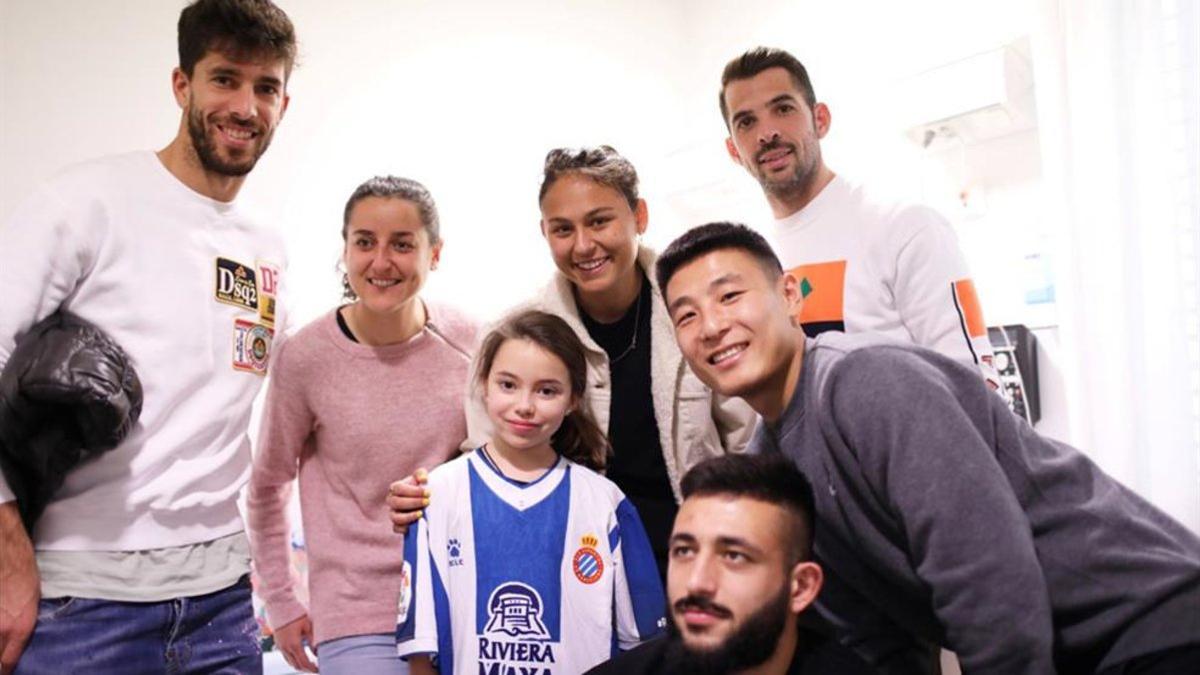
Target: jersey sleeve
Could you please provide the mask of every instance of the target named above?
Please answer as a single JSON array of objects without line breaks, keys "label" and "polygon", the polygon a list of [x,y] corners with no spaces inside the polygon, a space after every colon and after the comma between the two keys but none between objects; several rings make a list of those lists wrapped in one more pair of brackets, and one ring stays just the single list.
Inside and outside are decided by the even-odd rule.
[{"label": "jersey sleeve", "polygon": [[976,367],[993,388],[999,387],[999,379],[992,363],[992,349],[977,292],[952,227],[939,213],[926,207],[910,207],[901,216],[906,222],[900,231],[913,233],[902,245],[897,256],[893,288],[897,309],[903,322],[916,344],[932,349],[961,362]]},{"label": "jersey sleeve", "polygon": [[439,628],[436,606],[434,577],[436,573],[429,546],[429,523],[424,515],[414,526],[409,527],[404,540],[404,565],[409,577],[409,599],[406,610],[399,616],[396,630],[397,652],[400,657],[424,654],[433,655],[438,654]]},{"label": "jersey sleeve", "polygon": [[665,627],[665,597],[651,546],[635,507],[623,497],[615,510],[614,521],[609,533],[609,542],[616,568],[615,589],[615,616],[618,647],[624,651],[657,634]]}]

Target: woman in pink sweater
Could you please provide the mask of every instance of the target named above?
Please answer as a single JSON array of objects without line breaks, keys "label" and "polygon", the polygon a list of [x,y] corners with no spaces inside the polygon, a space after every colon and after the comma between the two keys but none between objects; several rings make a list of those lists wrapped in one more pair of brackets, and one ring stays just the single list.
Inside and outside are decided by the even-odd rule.
[{"label": "woman in pink sweater", "polygon": [[[418,295],[430,271],[436,268],[442,247],[436,208],[428,191],[413,180],[378,176],[359,186],[346,204],[343,228],[346,296],[353,300],[312,322],[283,343],[275,356],[248,497],[248,523],[253,557],[270,626],[288,663],[301,670],[317,672],[302,643],[316,645],[323,673],[406,673],[396,654],[394,636],[404,551],[390,524],[385,499],[390,478],[450,459],[466,434],[462,398],[477,326],[451,309],[422,301]],[[299,602],[289,566],[289,522],[286,514],[292,482],[297,476],[309,565],[310,608]]]}]

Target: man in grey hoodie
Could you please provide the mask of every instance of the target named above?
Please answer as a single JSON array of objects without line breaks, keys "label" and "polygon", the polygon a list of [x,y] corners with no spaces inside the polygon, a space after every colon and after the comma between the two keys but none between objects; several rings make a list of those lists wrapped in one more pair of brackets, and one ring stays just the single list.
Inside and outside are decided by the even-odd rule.
[{"label": "man in grey hoodie", "polygon": [[802,293],[762,237],[741,225],[717,223],[693,229],[670,245],[657,262],[657,274],[683,355],[701,380],[720,393],[743,398],[764,418],[752,446],[762,452],[780,452],[791,458],[811,480],[815,495],[815,554],[828,576],[817,607],[850,646],[886,673],[933,672],[938,644],[956,652],[966,673],[1200,673],[1200,538],[1101,471],[1078,450],[1039,435],[988,390],[974,371],[930,350],[873,336],[828,333],[808,339],[794,321]]}]

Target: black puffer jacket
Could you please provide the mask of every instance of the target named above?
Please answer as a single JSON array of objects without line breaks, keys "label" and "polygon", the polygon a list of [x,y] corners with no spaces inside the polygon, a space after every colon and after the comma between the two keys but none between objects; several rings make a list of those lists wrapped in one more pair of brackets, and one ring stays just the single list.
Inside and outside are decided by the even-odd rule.
[{"label": "black puffer jacket", "polygon": [[141,384],[126,353],[96,326],[62,310],[39,322],[20,338],[0,377],[0,469],[16,496],[24,525],[30,530],[72,468],[117,446],[137,421],[143,405]]}]

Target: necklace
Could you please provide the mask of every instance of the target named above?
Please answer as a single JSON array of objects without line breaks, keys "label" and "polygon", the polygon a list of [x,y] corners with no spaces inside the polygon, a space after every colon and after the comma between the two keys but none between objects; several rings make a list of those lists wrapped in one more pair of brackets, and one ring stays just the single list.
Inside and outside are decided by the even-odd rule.
[{"label": "necklace", "polygon": [[373,327],[366,324],[360,320],[359,313],[363,311],[360,303],[356,302],[346,306],[344,312],[339,311],[339,315],[344,319],[347,328],[353,336],[354,341],[370,346],[386,346],[406,342],[425,329],[428,316],[423,303],[417,305],[419,317],[424,317],[415,330],[406,329],[396,333],[390,333],[390,326],[380,329],[377,321]]},{"label": "necklace", "polygon": [[616,364],[630,354],[637,347],[637,340],[640,324],[640,309],[642,302],[643,289],[639,288],[635,311],[633,335],[630,343],[626,349],[619,355],[610,359],[610,364]]},{"label": "necklace", "polygon": [[[515,478],[506,473],[501,467],[498,461],[492,457],[488,449],[489,442],[479,447],[478,451],[482,453],[483,460],[487,464],[498,474],[506,480],[524,486],[536,481],[538,478]],[[547,472],[557,464],[558,460],[557,455],[554,460],[545,470]]]}]

